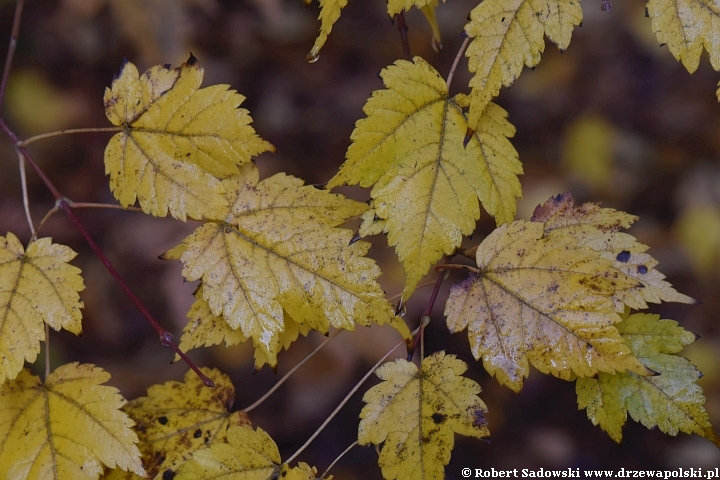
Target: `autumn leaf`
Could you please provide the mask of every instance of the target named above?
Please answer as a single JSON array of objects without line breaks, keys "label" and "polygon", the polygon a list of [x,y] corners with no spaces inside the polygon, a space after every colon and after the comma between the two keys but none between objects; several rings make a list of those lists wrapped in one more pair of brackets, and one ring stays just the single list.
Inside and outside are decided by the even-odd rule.
[{"label": "autumn leaf", "polygon": [[7,479],[46,478],[74,480],[97,479],[103,470],[103,464],[111,468],[117,467],[145,476],[140,460],[140,453],[136,445],[138,438],[131,428],[133,421],[119,409],[126,403],[116,388],[103,385],[111,375],[94,365],[71,363],[58,368],[47,377],[45,384],[25,369],[15,379],[0,385],[0,478]]},{"label": "autumn leaf", "polygon": [[612,297],[617,311],[622,312],[625,304],[634,309],[644,309],[648,307],[646,302],[657,303],[664,301],[671,301],[692,304],[697,302],[691,298],[679,293],[665,280],[665,276],[654,268],[659,262],[645,252],[649,247],[638,242],[633,236],[619,231],[627,228],[638,219],[635,216],[608,208],[602,208],[597,203],[586,203],[576,208],[571,193],[565,193],[552,198],[536,208],[531,220],[544,222],[545,236],[549,238],[570,235],[578,241],[578,246],[587,247],[599,252],[601,256],[611,262],[614,269],[628,277],[635,279],[639,283],[635,287],[616,291]]},{"label": "autumn leaf", "polygon": [[522,194],[517,175],[523,172],[517,153],[508,140],[516,132],[506,119],[506,112],[495,104],[488,105],[467,145],[463,146],[468,126],[464,111],[468,104],[467,96],[459,95],[450,99],[446,83],[432,67],[417,56],[413,62],[400,60],[380,73],[387,89],[374,92],[363,109],[368,117],[357,122],[345,163],[328,184],[328,188],[344,184],[374,185],[371,193],[374,218],[365,220],[361,231],[379,230],[366,224],[381,221],[390,245],[395,247],[407,277],[403,298],[407,299],[431,265],[437,262],[443,254],[451,254],[460,244],[463,236],[473,232],[480,214],[479,202],[500,224],[514,220],[517,198]]},{"label": "autumn leaf", "polygon": [[229,378],[215,369],[202,368],[203,373],[215,382],[215,388],[207,388],[197,374],[191,371],[186,374],[183,382],[172,381],[150,387],[147,396],[136,399],[128,403],[124,409],[135,422],[143,455],[143,462],[150,478],[162,479],[176,471],[197,450],[225,440],[227,429],[233,426],[249,424],[249,420],[243,412],[228,413],[235,397],[235,390]]},{"label": "autumn leaf", "polygon": [[387,10],[388,14],[392,17],[404,11],[409,11],[412,7],[421,8],[433,4],[436,8],[437,4],[437,0],[388,0],[387,5]]},{"label": "autumn leaf", "polygon": [[476,360],[482,358],[485,369],[501,383],[519,392],[529,372],[529,362],[544,373],[571,381],[576,376],[592,376],[601,371],[610,372],[630,370],[642,375],[648,371],[632,354],[613,325],[622,319],[615,311],[611,297],[615,292],[636,287],[637,282],[613,268],[611,263],[589,248],[579,247],[576,239],[568,235],[543,237],[543,223],[516,221],[498,228],[479,245],[476,255],[477,271],[466,280],[452,287],[446,305],[447,324],[452,333],[467,328],[472,352]]},{"label": "autumn leaf", "polygon": [[714,0],[648,0],[646,12],[652,21],[652,29],[661,45],[667,45],[673,56],[684,65],[688,72],[693,73],[698,68],[703,48],[708,52],[712,67],[716,70],[720,70],[720,38],[717,33],[720,29],[720,5]]},{"label": "autumn leaf", "polygon": [[380,453],[379,463],[385,480],[402,479],[444,479],[444,467],[449,461],[454,442],[454,433],[480,438],[488,436],[489,432],[485,418],[486,406],[477,395],[481,389],[476,382],[461,376],[468,369],[464,362],[442,352],[437,352],[423,360],[419,371],[416,365],[403,359],[382,365],[375,373],[383,381],[366,392],[363,398],[367,405],[361,411],[358,440],[361,445],[373,444],[377,445],[384,444]]},{"label": "autumn leaf", "polygon": [[319,57],[320,50],[326,42],[327,38],[330,33],[335,22],[339,19],[341,11],[347,4],[349,0],[318,0],[320,7],[320,14],[318,18],[321,22],[320,33],[315,42],[315,43],[307,57],[308,62],[314,63]]},{"label": "autumn leaf", "polygon": [[286,480],[315,480],[316,470],[303,463],[297,467],[291,468],[286,464],[281,464],[281,457],[277,446],[270,436],[259,427],[255,430],[247,426],[233,426],[228,429],[226,443],[215,443],[209,448],[197,451],[193,455],[192,459],[185,463],[179,470],[175,480],[196,480],[224,478],[241,480],[273,480],[279,478]]},{"label": "autumn leaf", "polygon": [[440,29],[437,21],[436,10],[439,4],[439,0],[431,0],[430,2],[420,8],[421,12],[422,12],[431,28],[432,32],[431,47],[438,53],[443,47]]},{"label": "autumn leaf", "polygon": [[238,165],[249,162],[252,156],[275,149],[272,145],[258,137],[250,125],[251,119],[247,110],[238,108],[245,98],[224,84],[199,89],[204,73],[192,56],[189,61],[175,70],[162,65],[153,67],[141,76],[133,63],[126,63],[120,75],[105,92],[104,100],[107,118],[115,125],[123,127],[123,131],[112,137],[105,151],[106,173],[110,175],[110,188],[123,207],[133,205],[137,198],[144,212],[156,216],[165,216],[169,212],[174,217],[184,221],[188,215],[192,218],[222,218],[227,210],[223,187],[216,177],[224,178],[239,172]]},{"label": "autumn leaf", "polygon": [[257,171],[248,169],[247,174],[224,181],[231,213],[226,222],[207,222],[185,239],[181,248],[172,254],[181,254],[184,277],[190,281],[203,279],[203,299],[208,302],[212,315],[221,315],[233,330],[240,329],[245,338],[252,338],[271,363],[275,362],[276,345],[285,327],[284,311],[296,322],[326,333],[330,326],[353,330],[357,322],[363,325],[389,323],[408,340],[410,333],[404,322],[396,317],[382,290],[375,280],[380,272],[374,261],[364,256],[370,245],[360,241],[349,246],[352,231],[333,227],[365,211],[367,205],[309,186],[303,186],[300,179],[280,174],[258,183]]},{"label": "autumn leaf", "polygon": [[475,129],[480,121],[486,106],[492,98],[497,96],[502,85],[509,87],[520,74],[524,65],[532,68],[538,64],[545,45],[543,34],[562,51],[566,50],[570,42],[573,28],[582,22],[582,11],[578,0],[485,0],[471,11],[469,23],[465,27],[464,32],[473,39],[466,52],[469,70],[475,74],[470,81],[471,87],[469,121],[471,128]]},{"label": "autumn leaf", "polygon": [[8,233],[6,237],[0,237],[0,383],[13,378],[22,370],[24,361],[34,362],[40,349],[40,341],[45,340],[44,322],[56,330],[63,328],[77,335],[81,333],[81,310],[83,306],[78,293],[84,289],[83,281],[79,269],[69,264],[76,255],[69,247],[52,243],[51,238],[43,238],[30,243],[26,251],[15,235]]},{"label": "autumn leaf", "polygon": [[622,429],[629,413],[632,418],[648,428],[658,427],[664,433],[675,436],[678,432],[695,433],[708,439],[720,448],[720,440],[710,425],[707,413],[703,407],[705,400],[700,387],[694,383],[701,377],[700,371],[686,359],[677,355],[684,347],[696,339],[695,335],[679,326],[674,320],[663,320],[657,315],[636,313],[627,317],[617,327],[625,342],[637,358],[647,367],[658,374],[654,376],[639,376],[631,372],[611,374],[601,373],[595,378],[578,378],[576,386],[579,408],[586,408],[588,416],[595,425],[600,425],[618,444],[622,439]]},{"label": "autumn leaf", "polygon": [[[183,351],[188,351],[197,347],[217,345],[224,342],[226,346],[241,344],[248,340],[240,328],[233,329],[222,315],[217,316],[212,313],[208,304],[202,297],[202,287],[195,294],[196,298],[187,315],[190,321],[185,327],[178,347]],[[255,371],[259,371],[266,363],[275,368],[277,364],[277,355],[281,349],[287,349],[300,335],[307,336],[310,330],[308,325],[295,322],[289,315],[284,314],[284,327],[282,331],[267,347],[270,353],[269,357],[256,340],[254,345]],[[175,361],[179,361],[179,356],[176,356]]]}]

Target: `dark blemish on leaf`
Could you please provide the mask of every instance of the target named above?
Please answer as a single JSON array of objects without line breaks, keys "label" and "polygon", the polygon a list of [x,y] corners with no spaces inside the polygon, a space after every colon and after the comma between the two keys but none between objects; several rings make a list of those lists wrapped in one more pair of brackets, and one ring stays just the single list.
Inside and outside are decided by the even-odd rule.
[{"label": "dark blemish on leaf", "polygon": [[432,416],[432,420],[433,420],[435,424],[441,424],[445,419],[444,415],[443,415],[439,413],[434,413]]},{"label": "dark blemish on leaf", "polygon": [[[465,30],[464,29],[461,33],[461,38],[468,38],[468,36],[469,36]],[[469,16],[468,19],[469,20],[470,20]]]},{"label": "dark blemish on leaf", "polygon": [[501,20],[502,23],[506,22],[505,21],[505,17],[502,17]]},{"label": "dark blemish on leaf", "polygon": [[644,265],[640,265],[637,267],[637,271],[638,273],[643,275],[647,273],[647,267]]},{"label": "dark blemish on leaf", "polygon": [[616,256],[616,260],[622,263],[627,263],[629,260],[631,255],[629,251],[623,250]]},{"label": "dark blemish on leaf", "polygon": [[172,69],[171,68],[171,64],[164,64],[163,67],[168,70]]},{"label": "dark blemish on leaf", "polygon": [[162,425],[166,425],[168,422],[168,418],[164,416],[160,417],[159,416],[158,420]]},{"label": "dark blemish on leaf", "polygon": [[662,47],[666,46],[666,43],[660,43],[660,45],[658,46]]},{"label": "dark blemish on leaf", "polygon": [[359,233],[355,233],[348,243],[348,246],[350,246],[362,239],[362,237]]},{"label": "dark blemish on leaf", "polygon": [[474,130],[469,127],[468,127],[466,131],[465,136],[463,142],[463,146],[465,149],[467,145],[472,137],[473,133],[474,135]]},{"label": "dark blemish on leaf", "polygon": [[201,438],[199,437],[203,434],[202,433],[201,429],[196,429],[194,433],[193,432],[193,437],[196,438]]},{"label": "dark blemish on leaf", "polygon": [[473,426],[478,427],[482,427],[487,425],[487,421],[485,418],[484,413],[481,409],[477,409],[473,411]]},{"label": "dark blemish on leaf", "polygon": [[645,9],[645,17],[648,18],[649,18],[649,12],[647,6]]},{"label": "dark blemish on leaf", "polygon": [[175,472],[170,469],[167,469],[163,474],[162,479],[165,480],[171,480],[175,478],[176,474]]},{"label": "dark blemish on leaf", "polygon": [[197,63],[197,59],[190,51],[190,56],[187,61],[186,63],[188,66],[192,66],[196,64]]}]

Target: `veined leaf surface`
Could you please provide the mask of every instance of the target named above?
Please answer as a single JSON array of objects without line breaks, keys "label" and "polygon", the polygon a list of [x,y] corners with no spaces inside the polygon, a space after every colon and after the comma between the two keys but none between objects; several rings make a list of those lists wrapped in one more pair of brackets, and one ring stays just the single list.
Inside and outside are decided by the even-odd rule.
[{"label": "veined leaf surface", "polygon": [[375,373],[383,381],[366,392],[363,398],[366,404],[361,413],[358,440],[361,445],[384,443],[380,455],[379,463],[385,480],[415,480],[444,479],[444,467],[449,461],[454,442],[454,433],[480,438],[488,436],[489,432],[485,418],[486,406],[477,395],[481,389],[476,382],[461,376],[468,369],[464,362],[442,352],[437,352],[423,360],[419,371],[416,365],[403,359],[382,365]]},{"label": "veined leaf surface", "polygon": [[24,361],[34,362],[40,349],[40,341],[45,340],[45,322],[57,331],[63,328],[77,335],[81,333],[81,311],[83,305],[78,293],[84,289],[80,269],[68,264],[77,254],[67,246],[52,243],[51,238],[43,238],[31,243],[26,250],[15,235],[8,233],[7,237],[0,237],[0,383],[13,378],[22,370]]},{"label": "veined leaf surface", "polygon": [[[187,315],[190,321],[185,327],[178,347],[185,352],[197,347],[217,345],[224,342],[226,346],[241,344],[248,340],[239,326],[235,329],[225,320],[223,315],[216,316],[212,312],[208,304],[202,297],[202,287],[195,294],[196,298]],[[285,313],[283,330],[267,347],[270,353],[269,357],[255,339],[254,345],[255,371],[260,370],[266,363],[275,368],[277,364],[277,354],[283,349],[287,349],[301,335],[306,336],[311,329],[309,325],[297,322]],[[177,355],[175,361],[180,360]],[[323,334],[328,332],[320,330]]]},{"label": "veined leaf surface", "polygon": [[681,62],[690,73],[695,72],[699,65],[701,55],[704,48],[708,53],[711,65],[716,70],[720,70],[720,13],[720,4],[715,0],[649,0],[647,4],[647,14],[652,20],[652,30],[656,34],[658,42],[663,45],[667,44],[670,51],[677,60]]},{"label": "veined leaf surface", "polygon": [[542,205],[535,209],[532,220],[544,223],[545,237],[552,238],[558,236],[569,235],[576,239],[579,247],[587,247],[600,252],[602,257],[613,263],[613,268],[638,281],[638,285],[634,288],[618,290],[612,297],[617,311],[622,312],[625,304],[634,309],[643,309],[648,307],[646,302],[657,303],[664,301],[672,301],[691,304],[696,302],[691,298],[678,292],[665,280],[665,276],[654,268],[659,262],[645,252],[649,247],[640,243],[632,236],[618,230],[627,228],[638,219],[634,215],[608,208],[602,208],[597,203],[586,203],[576,208],[571,194],[564,193],[551,198]]},{"label": "veined leaf surface", "polygon": [[108,373],[93,365],[73,363],[59,367],[48,376],[43,386],[39,378],[24,370],[13,380],[0,384],[0,478],[13,479],[95,480],[101,475],[104,465],[130,471],[145,476],[137,444],[138,438],[131,428],[133,421],[119,409],[126,403],[116,388],[101,385],[111,377]]},{"label": "veined leaf surface", "polygon": [[520,74],[524,65],[534,68],[539,62],[545,45],[543,33],[562,51],[568,48],[573,28],[582,22],[582,11],[578,0],[485,0],[472,10],[469,23],[465,27],[465,33],[473,39],[466,52],[469,70],[475,74],[469,83],[471,87],[469,121],[470,127],[476,129],[487,104],[498,94],[501,86],[510,86]]},{"label": "veined leaf surface", "polygon": [[631,372],[611,374],[601,373],[595,378],[578,378],[576,386],[579,408],[586,408],[588,416],[595,425],[600,425],[618,444],[622,439],[622,429],[628,415],[648,428],[657,427],[666,434],[675,435],[680,431],[687,433],[695,433],[708,439],[720,448],[720,440],[710,425],[708,415],[703,406],[705,402],[702,389],[695,383],[702,373],[686,359],[677,355],[684,347],[695,340],[695,335],[679,326],[674,320],[660,320],[658,315],[636,313],[625,318],[617,327],[625,342],[639,361],[658,374],[653,376],[639,376]]},{"label": "veined leaf surface", "polygon": [[222,315],[232,329],[240,329],[245,337],[253,339],[273,363],[279,339],[285,327],[284,311],[296,322],[325,333],[331,326],[352,330],[357,322],[363,325],[389,323],[407,339],[411,335],[404,322],[394,314],[381,289],[375,280],[380,272],[374,261],[363,256],[370,247],[365,241],[349,245],[353,232],[335,227],[350,217],[362,214],[368,206],[303,184],[301,180],[280,173],[259,183],[256,170],[247,169],[247,175],[225,180],[228,202],[232,205],[231,212],[225,222],[208,222],[183,241],[181,259],[184,264],[183,275],[190,281],[203,279],[203,296],[214,315]]},{"label": "veined leaf surface", "polygon": [[215,369],[202,368],[203,373],[213,380],[215,388],[207,388],[195,372],[189,370],[182,382],[172,381],[150,387],[147,396],[132,400],[124,409],[137,424],[136,429],[139,433],[144,464],[150,478],[160,480],[166,478],[167,472],[173,473],[197,450],[225,441],[227,431],[229,427],[250,424],[247,415],[242,412],[228,413],[235,397],[235,390],[229,378]]},{"label": "veined leaf surface", "polygon": [[107,117],[114,124],[125,129],[110,140],[105,152],[106,173],[110,175],[110,188],[123,207],[133,205],[137,198],[144,212],[156,216],[165,216],[169,212],[173,217],[183,220],[188,216],[198,219],[204,217],[223,218],[227,211],[222,185],[216,177],[223,178],[238,173],[238,165],[249,162],[251,157],[265,151],[273,151],[274,147],[256,135],[247,110],[238,108],[245,98],[222,84],[200,89],[204,72],[192,57],[190,61],[175,69],[157,65],[141,75],[132,63],[126,63],[120,75],[106,91],[104,100]]},{"label": "veined leaf surface", "polygon": [[395,247],[407,277],[403,298],[408,299],[419,281],[442,255],[452,253],[460,244],[463,236],[473,232],[480,214],[479,201],[499,224],[513,221],[516,209],[516,197],[522,195],[517,175],[523,172],[517,154],[507,138],[514,135],[515,129],[506,121],[506,112],[495,104],[488,104],[466,147],[464,143],[468,125],[464,110],[468,104],[467,96],[461,95],[449,98],[446,82],[432,67],[418,56],[412,62],[401,60],[380,72],[387,89],[374,92],[363,109],[368,117],[357,122],[345,162],[336,176],[328,183],[329,188],[343,184],[358,184],[364,187],[374,185],[371,193],[374,218],[366,218],[361,231],[375,231],[368,223],[383,221],[389,244]]},{"label": "veined leaf surface", "polygon": [[476,360],[482,358],[485,369],[501,383],[519,392],[532,364],[539,370],[567,380],[580,376],[592,376],[601,371],[611,372],[630,370],[642,375],[649,372],[632,354],[613,325],[622,320],[614,310],[611,297],[616,291],[637,287],[637,282],[613,268],[610,262],[600,257],[599,253],[587,248],[578,247],[576,240],[570,236],[543,237],[543,223],[516,221],[496,229],[478,247],[476,256],[478,271],[463,282],[452,287],[445,309],[449,331],[458,333],[467,327],[472,352]]}]

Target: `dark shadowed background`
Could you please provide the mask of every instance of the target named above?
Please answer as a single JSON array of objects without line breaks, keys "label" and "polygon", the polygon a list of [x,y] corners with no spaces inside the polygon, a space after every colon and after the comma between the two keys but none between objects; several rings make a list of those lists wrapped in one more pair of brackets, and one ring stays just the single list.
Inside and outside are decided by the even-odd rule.
[{"label": "dark shadowed background", "polygon": [[[583,2],[585,18],[564,55],[549,43],[538,68],[525,71],[511,88],[502,90],[498,101],[518,130],[513,142],[525,167],[517,218],[529,218],[535,206],[555,194],[570,190],[578,201],[597,201],[642,217],[631,231],[660,262],[659,268],[678,290],[704,302],[699,307],[674,304],[652,305],[651,311],[676,320],[702,338],[683,352],[706,374],[701,381],[712,423],[720,428],[720,153],[720,110],[715,93],[718,78],[704,55],[699,70],[691,76],[655,39],[642,2],[618,2],[606,13],[598,0]],[[282,170],[312,183],[325,183],[341,165],[354,126],[371,91],[382,87],[377,72],[402,56],[401,38],[387,16],[383,0],[350,0],[315,64],[305,62],[319,28],[317,4],[305,9],[302,0],[28,0],[3,115],[22,137],[65,128],[110,126],[103,112],[102,94],[127,58],[143,71],[156,63],[179,65],[193,52],[205,69],[205,85],[226,83],[244,95],[258,133],[278,147],[279,153],[256,158],[263,178]],[[457,436],[446,478],[459,479],[461,468],[593,468],[714,467],[720,464],[720,452],[709,441],[690,436],[670,437],[628,421],[622,446],[616,444],[578,409],[573,384],[532,372],[520,396],[497,384],[470,355],[466,333],[449,335],[441,314],[452,276],[441,292],[427,336],[427,351],[444,349],[470,363],[467,375],[480,383],[489,411],[490,443]],[[169,365],[172,357],[62,214],[55,214],[40,233],[80,252],[75,262],[85,276],[83,336],[52,332],[51,357],[54,366],[71,361],[92,362],[111,372],[112,382],[129,399],[142,395],[151,384],[183,377],[185,364]],[[399,338],[390,328],[359,328],[355,334],[342,333],[251,416],[253,423],[270,432],[286,459],[305,441],[357,380]],[[82,210],[77,213],[131,286],[165,327],[180,335],[195,285],[183,282],[179,264],[156,259],[194,229],[197,224],[110,210]],[[96,133],[53,138],[33,144],[30,151],[66,196],[76,201],[114,203],[104,172],[103,153],[110,134]],[[249,405],[324,338],[314,332],[281,354],[277,376],[268,367],[254,375],[250,347],[200,349],[190,354],[199,364],[216,366],[232,377],[237,388],[236,409]],[[407,14],[410,48],[446,76],[461,42],[460,33],[475,0],[449,0],[437,10],[445,48],[438,54],[430,47],[430,28],[417,10]],[[29,234],[22,207],[17,158],[8,140],[0,140],[0,235],[10,230],[27,242]],[[358,393],[300,458],[322,471],[356,436],[362,393]],[[338,479],[381,478],[375,449],[357,447],[332,471]],[[401,267],[383,237],[373,237],[371,254],[383,267],[382,284],[390,296],[401,292],[404,279]],[[28,174],[32,215],[37,222],[53,206],[53,199],[34,173]],[[6,50],[15,2],[0,0],[0,52]],[[425,287],[412,297],[405,318],[414,329],[431,292]],[[469,76],[463,60],[452,86],[453,93],[466,92]],[[495,225],[484,212],[472,242],[478,243]],[[369,197],[368,190],[345,188],[343,192],[362,201]]]}]

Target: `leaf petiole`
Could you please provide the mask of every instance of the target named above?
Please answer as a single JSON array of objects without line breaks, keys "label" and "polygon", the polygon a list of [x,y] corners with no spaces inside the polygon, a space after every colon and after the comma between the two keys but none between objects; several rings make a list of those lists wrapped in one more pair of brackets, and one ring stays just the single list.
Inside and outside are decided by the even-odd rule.
[{"label": "leaf petiole", "polygon": [[36,141],[57,136],[69,134],[82,133],[109,132],[119,132],[124,129],[121,127],[93,127],[89,128],[66,129],[59,131],[50,132],[33,136],[17,143],[17,145],[24,147]]}]

